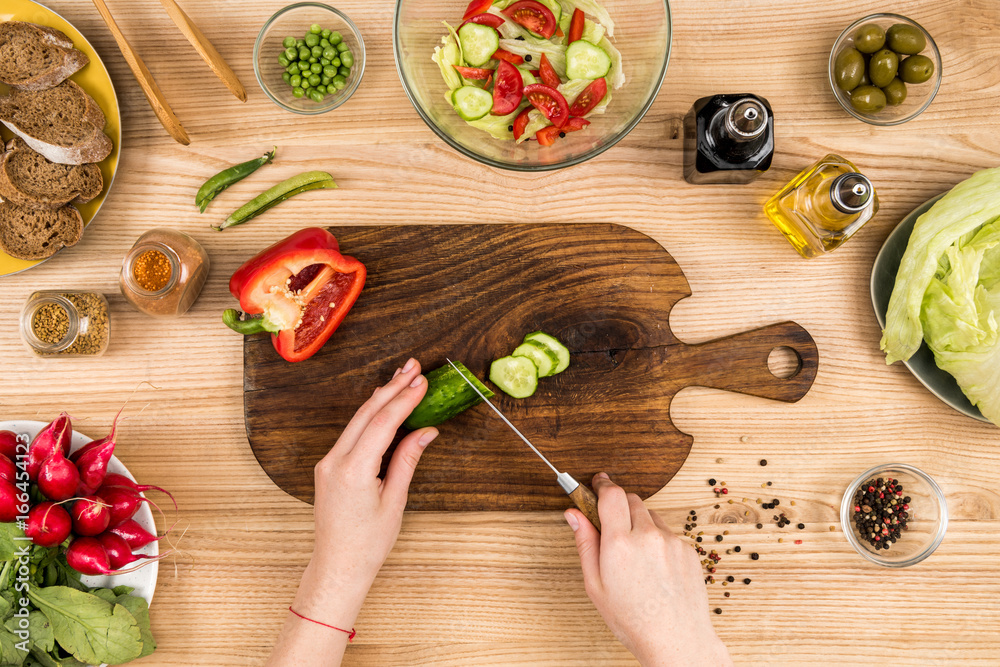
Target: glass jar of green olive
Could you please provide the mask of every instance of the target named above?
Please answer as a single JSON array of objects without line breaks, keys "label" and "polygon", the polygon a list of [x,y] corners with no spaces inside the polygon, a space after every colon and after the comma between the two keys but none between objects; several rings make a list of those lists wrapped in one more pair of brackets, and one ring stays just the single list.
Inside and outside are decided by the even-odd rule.
[{"label": "glass jar of green olive", "polygon": [[106,350],[110,341],[110,320],[108,302],[101,293],[70,291],[40,291],[32,294],[22,310],[20,320],[20,332],[23,341],[37,356],[49,358],[76,356],[100,357]]}]

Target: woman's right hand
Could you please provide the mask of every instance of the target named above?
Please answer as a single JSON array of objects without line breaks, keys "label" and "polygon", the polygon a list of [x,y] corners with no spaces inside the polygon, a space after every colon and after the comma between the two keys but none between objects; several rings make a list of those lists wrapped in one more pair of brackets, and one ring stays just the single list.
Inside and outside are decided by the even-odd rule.
[{"label": "woman's right hand", "polygon": [[598,509],[603,531],[599,533],[578,509],[566,511],[566,520],[575,533],[587,593],[614,634],[645,667],[673,665],[732,665],[727,651],[712,626],[702,570],[696,552],[673,534],[657,514],[648,510],[636,494],[627,494],[603,472],[594,477],[593,487],[598,497]]}]

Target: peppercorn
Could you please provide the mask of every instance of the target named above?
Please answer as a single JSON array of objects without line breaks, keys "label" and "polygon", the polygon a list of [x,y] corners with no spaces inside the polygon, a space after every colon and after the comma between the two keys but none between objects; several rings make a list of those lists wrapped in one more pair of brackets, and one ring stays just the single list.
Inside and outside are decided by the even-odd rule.
[{"label": "peppercorn", "polygon": [[714,478],[710,478],[708,481],[708,485],[714,487],[716,484],[717,483],[715,479]]},{"label": "peppercorn", "polygon": [[751,579],[749,578],[744,578],[743,582],[745,585],[749,585],[751,583]]},{"label": "peppercorn", "polygon": [[509,125],[508,127],[508,131],[513,132],[513,125]]},{"label": "peppercorn", "polygon": [[728,575],[726,580],[729,582],[734,582],[735,580],[734,576],[730,575],[729,577]]},{"label": "peppercorn", "polygon": [[715,608],[714,613],[718,614],[722,614],[722,609],[720,608]]},{"label": "peppercorn", "polygon": [[766,486],[770,487],[771,485],[772,487],[772,483],[773,482],[770,481],[766,482]]},{"label": "peppercorn", "polygon": [[776,498],[772,500],[771,503],[773,506],[777,506],[781,504],[780,503],[779,499],[776,499]]},{"label": "peppercorn", "polygon": [[703,538],[699,536],[700,537],[696,537],[696,542],[701,543],[703,540]]},{"label": "peppercorn", "polygon": [[723,541],[723,536],[721,535],[716,535],[715,538],[717,542],[719,542]]},{"label": "peppercorn", "polygon": [[754,552],[750,554],[750,558],[753,560],[758,560],[759,558],[759,554],[755,552]]},{"label": "peppercorn", "polygon": [[761,529],[763,528],[763,524],[759,523],[755,525],[757,529]]},{"label": "peppercorn", "polygon": [[759,463],[760,466],[766,466],[767,464],[767,460],[765,459],[761,459]]},{"label": "peppercorn", "polygon": [[805,524],[803,523],[799,523],[798,525],[797,523],[797,528],[800,529],[800,530],[805,528]]},{"label": "peppercorn", "polygon": [[532,56],[529,54],[524,57],[525,62],[531,62],[532,60]]},{"label": "peppercorn", "polygon": [[724,596],[728,598],[731,594],[728,591],[724,593]]},{"label": "peppercorn", "polygon": [[738,553],[741,551],[741,547],[740,546],[736,546],[732,548],[734,549],[733,550]]}]

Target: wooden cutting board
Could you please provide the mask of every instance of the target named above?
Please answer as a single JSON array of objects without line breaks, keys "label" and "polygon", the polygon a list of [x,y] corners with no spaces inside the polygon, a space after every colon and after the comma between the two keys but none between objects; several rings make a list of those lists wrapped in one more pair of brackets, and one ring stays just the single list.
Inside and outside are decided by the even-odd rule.
[{"label": "wooden cutting board", "polygon": [[[446,357],[463,362],[484,380],[492,360],[510,354],[526,333],[541,329],[560,338],[572,352],[570,368],[560,375],[541,380],[534,396],[516,401],[496,389],[495,403],[559,469],[586,481],[602,470],[644,499],[661,489],[683,465],[693,441],[671,423],[670,399],[684,387],[699,385],[789,402],[799,401],[814,383],[819,353],[809,333],[791,321],[697,345],[681,343],[669,330],[669,313],[675,302],[692,294],[680,267],[656,241],[627,227],[611,224],[528,224],[524,225],[356,226],[331,228],[344,253],[361,259],[368,267],[368,282],[353,310],[321,352],[308,361],[289,365],[275,353],[268,335],[247,338],[244,351],[246,425],[250,444],[261,466],[281,489],[309,503],[313,498],[313,466],[325,455],[358,407],[412,355],[429,371],[444,364]],[[549,469],[486,406],[480,405],[439,426],[441,435],[424,454],[411,485],[409,510],[533,510],[566,508],[568,502]],[[793,349],[801,361],[797,374],[779,380],[767,369],[768,354],[782,345]]]}]

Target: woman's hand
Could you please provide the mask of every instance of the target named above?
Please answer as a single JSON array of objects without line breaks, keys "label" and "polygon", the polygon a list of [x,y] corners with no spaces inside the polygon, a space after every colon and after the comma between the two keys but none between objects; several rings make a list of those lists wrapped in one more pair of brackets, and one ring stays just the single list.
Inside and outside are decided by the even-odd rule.
[{"label": "woman's hand", "polygon": [[673,535],[661,518],[647,509],[636,494],[627,494],[603,472],[594,477],[593,487],[598,497],[598,510],[602,526],[601,534],[576,508],[566,512],[566,520],[575,533],[587,593],[612,631],[644,666],[687,665],[730,665],[732,660],[712,627],[702,571],[696,552]]},{"label": "woman's hand", "polygon": [[[315,547],[292,607],[298,614],[323,623],[347,630],[352,628],[370,587],[397,539],[413,473],[424,449],[439,434],[436,428],[420,429],[407,435],[395,449],[383,481],[378,477],[383,457],[399,428],[426,393],[428,381],[421,375],[420,364],[411,358],[388,384],[377,389],[351,420],[332,449],[315,467]],[[336,655],[346,647],[347,635],[291,615],[271,657],[270,665],[288,665],[337,664]]]}]

